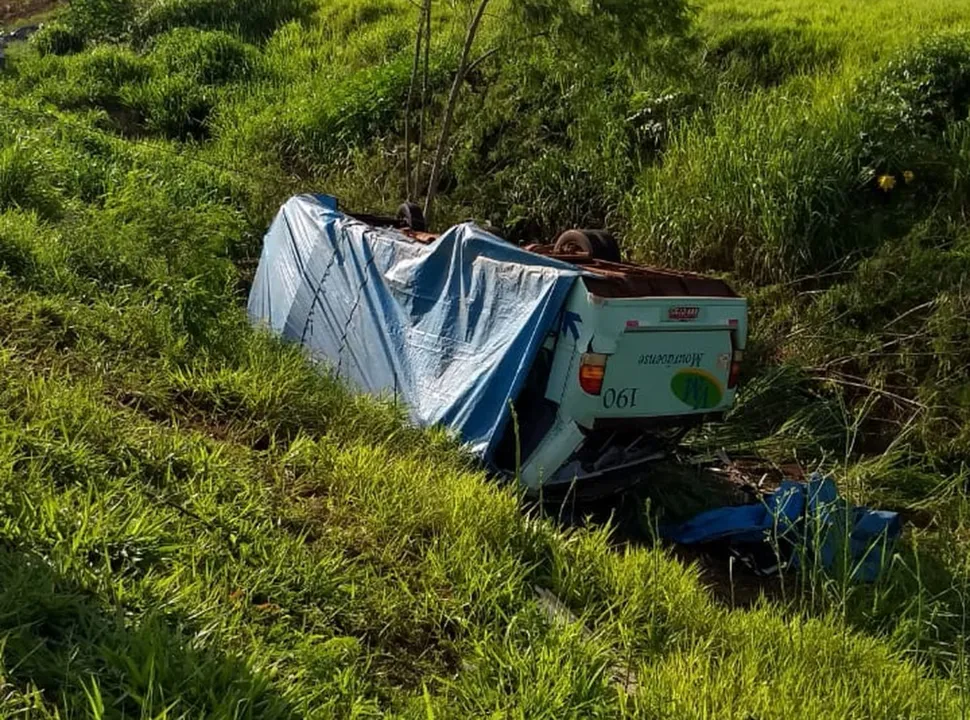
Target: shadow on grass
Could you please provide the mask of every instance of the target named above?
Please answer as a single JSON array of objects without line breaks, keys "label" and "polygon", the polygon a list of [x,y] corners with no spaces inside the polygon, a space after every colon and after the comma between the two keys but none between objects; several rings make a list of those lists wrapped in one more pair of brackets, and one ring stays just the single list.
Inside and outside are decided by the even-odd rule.
[{"label": "shadow on grass", "polygon": [[544,506],[544,513],[566,527],[610,526],[615,545],[664,546],[677,560],[698,565],[702,580],[716,601],[733,608],[745,608],[768,600],[788,614],[824,616],[834,614],[860,632],[890,639],[895,646],[913,653],[925,667],[947,674],[954,672],[955,663],[967,663],[965,647],[970,601],[970,578],[963,577],[942,559],[940,548],[910,541],[904,515],[904,534],[893,553],[887,555],[885,570],[874,584],[839,580],[836,572],[819,569],[788,569],[783,576],[759,577],[735,558],[727,542],[681,546],[661,540],[657,529],[663,524],[682,522],[700,512],[722,506],[757,503],[762,493],[775,489],[783,476],[801,479],[796,469],[745,464],[742,460],[736,472],[715,471],[706,466],[666,462],[653,467],[634,490],[594,502],[570,502]]},{"label": "shadow on grass", "polygon": [[[580,500],[572,493],[561,499],[543,504],[543,513],[568,527],[610,524],[615,528],[615,539],[621,543],[640,543],[656,538],[656,524],[681,522],[700,512],[722,506],[757,502],[758,488],[736,475],[714,472],[709,467],[667,460],[653,465],[642,471],[629,490],[595,500]],[[773,487],[778,483],[772,479]]]},{"label": "shadow on grass", "polygon": [[183,621],[169,615],[141,613],[135,608],[114,607],[54,570],[43,555],[7,543],[0,547],[0,669],[5,681],[26,692],[38,689],[49,706],[70,717],[85,715],[101,717],[153,717],[168,713],[182,717],[293,718],[296,714],[271,686],[269,679],[253,671],[244,661],[211,650],[194,648],[183,630]]},{"label": "shadow on grass", "polygon": [[[682,522],[703,511],[728,505],[742,505],[758,501],[759,489],[738,474],[713,472],[710,467],[668,460],[657,464],[643,471],[643,476],[633,488],[621,493],[595,501],[577,501],[570,497],[564,502],[545,504],[543,512],[565,527],[611,526],[613,542],[619,547],[630,545],[651,546],[659,543],[683,563],[696,563],[701,572],[701,578],[715,599],[730,607],[746,607],[755,604],[763,595],[771,599],[781,599],[781,586],[777,579],[758,577],[733,562],[727,544],[715,543],[687,547],[660,539],[659,526]],[[781,478],[774,469],[767,481],[773,488]]]}]

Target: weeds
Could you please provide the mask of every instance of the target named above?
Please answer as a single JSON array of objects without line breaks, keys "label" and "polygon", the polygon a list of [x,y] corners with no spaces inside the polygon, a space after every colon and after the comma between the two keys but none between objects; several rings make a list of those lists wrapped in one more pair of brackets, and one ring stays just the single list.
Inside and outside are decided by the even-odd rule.
[{"label": "weeds", "polygon": [[733,30],[716,40],[708,52],[706,59],[717,66],[727,83],[735,83],[743,87],[769,87],[777,85],[796,75],[814,73],[828,69],[835,65],[840,57],[838,47],[823,34],[810,32],[800,28],[779,29],[755,25],[751,26],[746,25]]},{"label": "weeds", "polygon": [[79,52],[85,48],[85,39],[81,31],[62,23],[55,22],[47,24],[31,37],[31,42],[40,55],[66,55]]},{"label": "weeds", "polygon": [[182,27],[193,27],[208,30],[224,30],[231,31],[251,41],[264,40],[279,26],[293,20],[306,19],[312,10],[312,5],[305,0],[233,0],[228,3],[211,0],[159,0],[148,6],[147,10],[138,20],[134,30],[135,39],[143,40],[172,29]]},{"label": "weeds", "polygon": [[232,35],[221,31],[209,32],[188,28],[181,28],[161,36],[156,40],[149,56],[164,73],[182,75],[193,84],[208,86],[217,86],[233,81],[242,81],[250,79],[259,71],[263,59],[255,48],[242,42]]},{"label": "weeds", "polygon": [[37,151],[17,143],[4,145],[0,152],[0,210],[14,209],[32,210],[49,217],[54,217],[58,214],[59,206],[57,195],[48,170],[37,156]]},{"label": "weeds", "polygon": [[[397,408],[353,395],[302,355],[250,329],[240,309],[240,258],[253,258],[270,213],[294,190],[342,188],[354,205],[385,210],[404,189],[401,112],[410,77],[411,5],[393,1],[167,0],[145,4],[75,1],[0,77],[0,617],[3,712],[52,717],[208,716],[663,717],[953,717],[965,703],[966,450],[966,42],[962,35],[872,50],[845,27],[817,28],[823,8],[796,3],[753,25],[709,28],[732,9],[711,0],[692,39],[669,37],[613,53],[638,28],[595,27],[601,52],[576,54],[588,37],[512,36],[504,4],[483,21],[481,59],[469,74],[441,189],[443,222],[472,213],[523,240],[549,239],[566,225],[612,225],[633,257],[733,273],[752,299],[757,325],[744,401],[727,424],[698,441],[838,468],[853,501],[875,500],[925,515],[883,580],[868,589],[806,561],[788,607],[768,602],[743,611],[713,602],[698,573],[656,548],[616,548],[610,528],[565,532],[520,512],[516,494],[487,482],[446,435],[407,428]],[[454,69],[460,11],[436,5],[427,111],[434,118]],[[578,619],[550,624],[534,596],[536,585],[554,594]],[[638,680],[620,687],[610,672],[620,659]]]}]

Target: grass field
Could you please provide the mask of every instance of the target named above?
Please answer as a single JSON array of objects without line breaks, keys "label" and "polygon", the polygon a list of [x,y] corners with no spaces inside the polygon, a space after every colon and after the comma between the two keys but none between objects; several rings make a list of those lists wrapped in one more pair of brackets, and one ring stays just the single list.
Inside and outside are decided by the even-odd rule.
[{"label": "grass field", "polygon": [[[623,544],[609,526],[569,530],[522,508],[513,489],[493,484],[444,434],[408,428],[395,408],[353,395],[290,348],[250,330],[243,313],[247,272],[273,211],[294,191],[328,190],[360,209],[391,209],[405,194],[402,127],[417,10],[402,0],[75,0],[26,45],[16,48],[0,79],[0,716],[6,717],[184,718],[409,717],[432,718],[947,718],[968,716],[966,637],[970,539],[966,462],[970,448],[970,236],[965,207],[970,169],[970,2],[710,1],[634,47],[609,17],[534,34],[506,3],[493,5],[475,50],[480,61],[466,83],[438,208],[438,224],[473,215],[517,238],[548,238],[564,226],[607,225],[635,258],[723,273],[752,298],[754,336],[743,401],[728,423],[693,439],[698,452],[718,447],[833,472],[848,496],[902,511],[908,521],[904,541],[878,584],[863,587],[811,568],[751,605],[708,590],[701,572],[653,543]],[[467,7],[435,6],[426,113],[435,129],[454,69]],[[649,518],[682,510],[696,477],[673,467],[653,489]],[[572,613],[550,617],[544,591],[551,591]],[[644,3],[644,13],[677,13],[679,4]]]}]

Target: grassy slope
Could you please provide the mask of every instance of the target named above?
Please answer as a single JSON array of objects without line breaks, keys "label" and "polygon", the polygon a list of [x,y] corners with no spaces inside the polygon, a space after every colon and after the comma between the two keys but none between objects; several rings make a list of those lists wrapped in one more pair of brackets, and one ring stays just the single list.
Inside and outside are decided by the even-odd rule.
[{"label": "grassy slope", "polygon": [[[913,665],[906,642],[890,644],[847,628],[849,604],[824,604],[810,618],[775,605],[734,611],[713,603],[694,572],[655,549],[611,550],[606,532],[561,533],[546,522],[522,516],[512,492],[491,486],[444,438],[404,428],[393,410],[355,397],[308,367],[299,355],[247,330],[238,310],[237,272],[227,258],[248,253],[270,211],[292,187],[288,171],[256,161],[284,136],[283,151],[326,141],[306,131],[330,116],[307,89],[331,79],[323,72],[301,84],[237,74],[228,84],[210,79],[205,96],[218,98],[216,144],[183,146],[164,137],[194,130],[164,99],[184,96],[166,85],[164,68],[187,63],[171,48],[145,58],[111,50],[42,61],[29,58],[2,101],[0,255],[0,618],[4,714],[112,717],[365,717],[383,712],[416,717],[803,717],[952,717],[960,710],[952,680],[933,679]],[[292,80],[316,63],[329,67],[368,66],[399,33],[394,17],[355,37],[351,51],[331,36],[340,25],[325,13],[306,35],[291,25],[264,48],[274,69]],[[534,585],[551,588],[594,632],[550,622],[534,597]],[[146,139],[117,138],[119,101],[148,116]],[[287,92],[251,126],[234,134],[226,129],[272,94]],[[927,618],[917,609],[903,623],[921,643]],[[37,110],[36,98],[76,110],[67,116]],[[637,681],[629,693],[614,678],[618,667],[629,668]],[[272,117],[303,96],[303,102],[276,126]],[[231,158],[233,167],[260,167],[260,175],[219,168]],[[247,49],[225,41],[228,56],[247,58]],[[113,115],[83,113],[90,106],[110,108]]]},{"label": "grassy slope", "polygon": [[736,0],[702,0],[698,17],[700,24],[712,35],[746,24],[761,23],[784,27],[808,27],[835,35],[845,54],[866,61],[887,57],[893,51],[921,40],[931,33],[965,30],[969,22],[965,3],[942,0],[927,0],[918,3],[910,2],[899,3],[888,0],[874,0],[870,2],[817,3],[810,0],[755,0],[741,3]]},{"label": "grassy slope", "polygon": [[[0,320],[6,340],[3,361],[3,577],[4,679],[11,684],[3,710],[105,716],[337,717],[392,711],[408,716],[464,717],[496,711],[512,717],[790,717],[794,716],[945,717],[954,711],[948,692],[880,644],[841,629],[837,618],[784,620],[773,608],[733,612],[713,605],[694,574],[658,551],[611,552],[604,533],[565,535],[521,516],[514,498],[464,470],[447,446],[401,428],[387,412],[351,398],[303,367],[296,355],[242,332],[230,361],[166,362],[164,309],[144,306],[119,318],[111,302],[82,303],[62,296],[33,294],[4,281]],[[588,638],[575,625],[555,626],[537,609],[533,584],[554,588],[595,630]],[[636,691],[628,697],[611,682],[611,669],[621,662],[637,675]]]}]

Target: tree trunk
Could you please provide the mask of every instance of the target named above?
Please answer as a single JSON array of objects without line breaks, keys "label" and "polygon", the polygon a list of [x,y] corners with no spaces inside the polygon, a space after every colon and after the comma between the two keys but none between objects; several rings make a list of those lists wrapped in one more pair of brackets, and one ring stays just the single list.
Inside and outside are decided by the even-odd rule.
[{"label": "tree trunk", "polygon": [[421,92],[421,110],[419,124],[419,130],[417,146],[417,160],[415,164],[413,186],[417,193],[421,187],[422,163],[424,155],[425,133],[427,110],[427,104],[430,100],[429,91],[429,72],[432,0],[425,0],[423,9],[425,25],[424,55]]},{"label": "tree trunk", "polygon": [[404,137],[405,189],[406,199],[410,201],[412,197],[411,174],[411,112],[414,88],[416,84],[421,55],[423,33],[425,24],[423,15],[419,15],[419,20],[416,33],[414,54],[411,73],[407,95],[404,122]]},{"label": "tree trunk", "polygon": [[445,110],[429,181],[427,195],[424,208],[424,214],[427,221],[431,222],[433,202],[448,141],[458,96],[467,70],[468,60],[479,26],[489,0],[481,0],[468,28],[458,67]]}]

